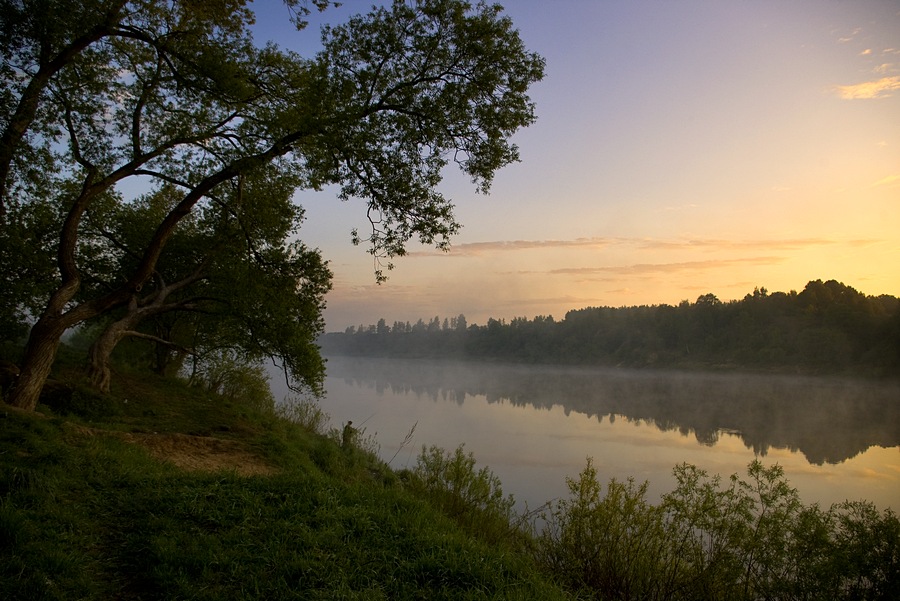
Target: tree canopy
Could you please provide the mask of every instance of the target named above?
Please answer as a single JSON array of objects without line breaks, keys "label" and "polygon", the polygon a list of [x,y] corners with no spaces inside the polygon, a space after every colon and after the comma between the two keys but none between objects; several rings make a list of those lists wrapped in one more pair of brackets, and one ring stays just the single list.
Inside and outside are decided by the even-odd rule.
[{"label": "tree canopy", "polygon": [[[166,247],[194,217],[217,206],[227,214],[245,197],[240,191],[246,176],[269,168],[271,178],[289,178],[293,189],[338,185],[341,199],[362,198],[367,202],[371,231],[356,236],[377,259],[399,256],[412,238],[444,248],[458,228],[450,201],[436,190],[445,167],[453,162],[485,193],[496,170],[519,158],[510,136],[536,119],[527,88],[543,76],[543,59],[527,49],[500,7],[454,0],[397,1],[322,31],[323,50],[309,58],[272,44],[258,45],[251,36],[252,11],[247,1],[182,2],[107,0],[3,0],[0,6],[3,87],[0,98],[0,210],[3,270],[17,273],[17,281],[4,295],[3,323],[11,333],[24,318],[34,319],[10,403],[33,409],[65,330],[146,300],[147,288],[162,286]],[[108,219],[133,219],[126,207],[166,193],[165,208],[147,219],[141,244],[117,245]],[[287,248],[288,234],[261,234],[244,245]],[[306,13],[330,2],[286,2],[300,30]],[[14,254],[39,238],[44,244],[34,257]],[[321,328],[316,315],[303,314],[313,320],[302,327]]]}]

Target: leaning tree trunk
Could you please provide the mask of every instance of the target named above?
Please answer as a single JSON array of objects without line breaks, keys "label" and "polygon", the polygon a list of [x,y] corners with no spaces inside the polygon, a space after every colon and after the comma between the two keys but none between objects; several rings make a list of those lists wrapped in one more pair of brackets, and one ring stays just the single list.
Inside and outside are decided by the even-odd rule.
[{"label": "leaning tree trunk", "polygon": [[63,320],[56,318],[42,318],[33,326],[21,365],[21,370],[8,399],[8,404],[29,411],[33,411],[38,403],[43,386],[49,375],[56,356],[62,335],[67,328]]},{"label": "leaning tree trunk", "polygon": [[110,358],[113,351],[119,342],[126,337],[133,337],[146,339],[158,345],[169,346],[181,355],[192,354],[193,351],[161,338],[130,329],[129,328],[139,322],[143,316],[139,315],[135,319],[127,318],[111,324],[93,343],[89,351],[89,375],[93,384],[102,392],[108,392],[111,380]]},{"label": "leaning tree trunk", "polygon": [[145,334],[134,330],[137,325],[150,316],[180,309],[192,309],[194,304],[184,301],[166,304],[165,300],[170,293],[194,282],[202,276],[202,270],[198,269],[194,274],[171,285],[162,284],[161,288],[148,299],[144,299],[145,304],[141,305],[136,297],[132,297],[124,317],[108,325],[92,344],[89,350],[89,376],[93,385],[103,392],[109,392],[111,377],[111,354],[120,341],[126,337],[140,337],[175,349],[182,352],[188,351],[171,342],[158,337]]},{"label": "leaning tree trunk", "polygon": [[92,344],[89,350],[89,376],[92,384],[104,393],[109,392],[111,377],[110,360],[111,354],[115,347],[127,334],[132,325],[131,321],[136,321],[129,316],[109,325]]},{"label": "leaning tree trunk", "polygon": [[256,154],[235,159],[202,179],[166,215],[145,247],[140,262],[126,282],[120,287],[99,298],[85,302],[66,312],[66,306],[74,297],[81,285],[75,258],[80,219],[93,200],[123,178],[134,174],[154,153],[146,153],[122,168],[115,177],[111,175],[96,181],[96,169],[91,168],[83,183],[82,193],[74,201],[64,223],[60,238],[58,257],[62,280],[41,317],[32,329],[23,359],[18,380],[10,394],[8,404],[31,411],[35,408],[45,381],[49,375],[63,334],[67,329],[108,311],[128,301],[154,273],[157,262],[168,240],[182,219],[191,212],[194,206],[219,184],[228,181],[290,152],[293,144],[314,132],[294,131],[278,139],[267,149]]}]

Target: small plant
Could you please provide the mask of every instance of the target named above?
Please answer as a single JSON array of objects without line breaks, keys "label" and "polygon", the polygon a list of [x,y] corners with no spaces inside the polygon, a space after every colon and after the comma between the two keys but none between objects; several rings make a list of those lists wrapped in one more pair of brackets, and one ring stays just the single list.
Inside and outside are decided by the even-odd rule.
[{"label": "small plant", "polygon": [[392,464],[393,460],[399,455],[401,451],[409,445],[413,439],[416,428],[418,424],[418,421],[416,421],[406,435],[395,453],[388,462],[388,465]]}]

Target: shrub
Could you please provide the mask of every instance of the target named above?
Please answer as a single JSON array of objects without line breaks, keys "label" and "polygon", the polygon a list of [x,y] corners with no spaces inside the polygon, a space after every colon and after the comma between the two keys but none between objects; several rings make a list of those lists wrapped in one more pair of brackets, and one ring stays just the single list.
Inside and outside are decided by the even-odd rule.
[{"label": "shrub", "polygon": [[887,599],[900,587],[900,522],[890,509],[882,514],[869,502],[845,502],[823,512],[817,505],[804,507],[778,465],[767,467],[754,460],[748,467],[746,480],[734,475],[726,482],[686,463],[675,468],[676,489],[665,495],[657,507],[645,500],[647,485],[611,480],[603,496],[591,459],[577,480],[567,479],[571,498],[557,501],[545,515],[546,524],[535,550],[538,561],[571,589],[582,590],[601,598],[742,600]]},{"label": "shrub", "polygon": [[101,419],[116,415],[120,415],[122,411],[119,401],[107,394],[101,393],[94,389],[81,384],[71,384],[55,380],[48,380],[41,391],[40,402],[44,407],[48,408],[58,415],[73,415],[90,420],[95,419]]},{"label": "shrub", "polygon": [[191,378],[192,383],[202,385],[210,392],[232,401],[238,401],[246,407],[260,411],[273,411],[275,404],[269,384],[269,380],[264,367],[260,364],[241,357],[232,351],[224,350],[206,356],[197,362],[194,373]]},{"label": "shrub", "polygon": [[667,559],[663,533],[663,515],[661,510],[649,504],[646,499],[647,482],[637,486],[632,478],[623,483],[614,479],[609,482],[606,494],[602,495],[594,463],[589,459],[578,479],[566,478],[571,498],[559,501],[543,515],[546,523],[538,549],[540,560],[568,586],[576,589],[587,588],[601,598],[625,598],[656,599],[658,590],[664,584]]},{"label": "shrub", "polygon": [[295,395],[286,397],[275,408],[276,414],[280,417],[298,425],[310,432],[320,434],[325,434],[325,427],[329,421],[330,417],[320,406],[317,399]]},{"label": "shrub", "polygon": [[892,599],[900,589],[900,521],[895,513],[887,509],[882,515],[871,503],[860,501],[852,502],[846,501],[831,508],[836,528],[830,541],[831,559],[827,567],[830,575],[839,575],[837,586],[843,597],[849,599]]},{"label": "shrub", "polygon": [[423,448],[412,473],[411,484],[426,496],[444,512],[471,533],[489,542],[497,542],[510,536],[514,530],[511,525],[514,515],[513,509],[515,502],[512,495],[504,496],[499,478],[486,467],[476,470],[474,454],[464,452],[464,445],[460,445],[452,454],[436,446]]}]

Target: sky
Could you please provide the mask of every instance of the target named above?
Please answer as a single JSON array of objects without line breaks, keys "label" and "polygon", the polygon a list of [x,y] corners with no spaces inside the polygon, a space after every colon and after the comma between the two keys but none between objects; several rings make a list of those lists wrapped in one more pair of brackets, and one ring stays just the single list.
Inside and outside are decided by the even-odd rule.
[{"label": "sky", "polygon": [[[335,277],[325,311],[326,331],[343,331],[347,326],[464,315],[469,323],[542,315],[562,319],[569,310],[587,307],[674,304],[712,292],[721,300],[740,299],[760,286],[772,291],[802,290],[808,281],[836,279],[866,294],[900,295],[900,4],[894,0],[680,0],[509,0],[502,2],[529,50],[546,57],[546,76],[530,90],[539,120],[514,136],[522,161],[498,171],[489,195],[478,195],[466,176],[449,171],[440,191],[453,200],[463,228],[447,254],[412,242],[409,255],[396,259],[387,283],[376,284],[372,257],[351,243],[351,229],[367,230],[365,201],[338,201],[334,190],[297,192],[307,215],[299,236],[328,260]],[[310,29],[296,33],[279,3],[257,0],[257,37],[308,54],[318,40],[317,25],[367,11],[371,3],[350,0],[311,19]]]}]

